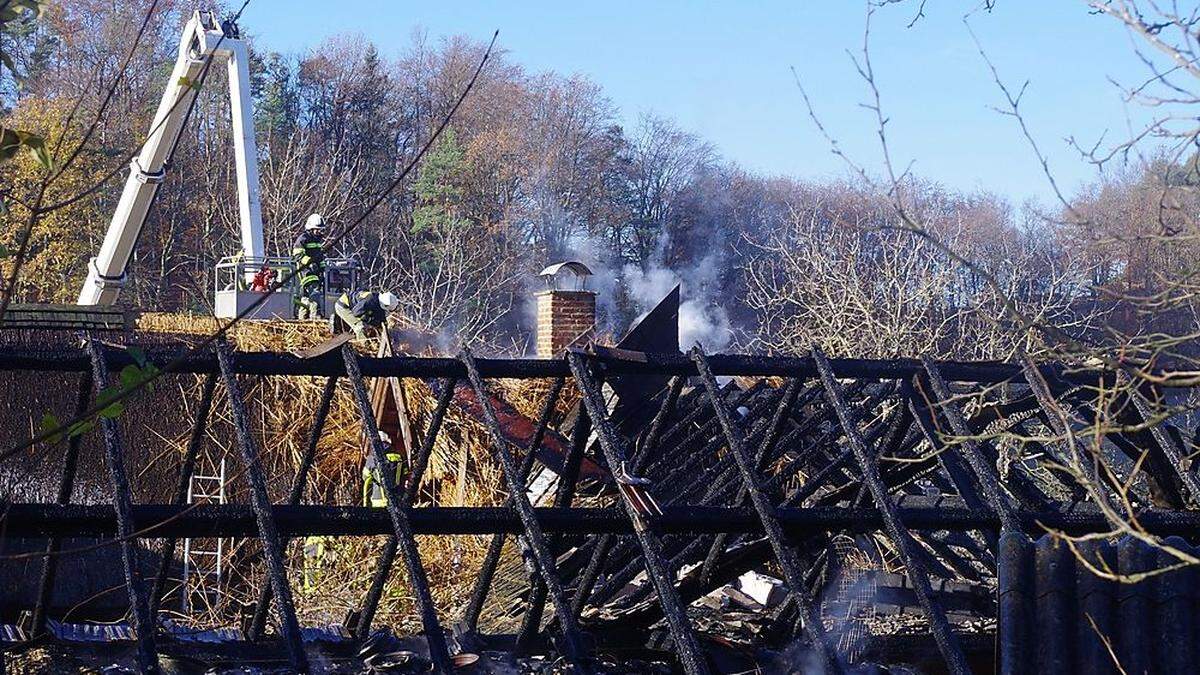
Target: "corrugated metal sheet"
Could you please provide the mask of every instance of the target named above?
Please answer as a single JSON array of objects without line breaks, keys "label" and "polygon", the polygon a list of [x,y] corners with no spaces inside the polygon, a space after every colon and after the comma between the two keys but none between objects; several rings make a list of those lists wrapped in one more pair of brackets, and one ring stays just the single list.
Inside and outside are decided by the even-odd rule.
[{"label": "corrugated metal sheet", "polygon": [[[1086,541],[1072,546],[1050,534],[1033,541],[1023,535],[1007,534],[1002,538],[1000,552],[1000,630],[1002,673],[1196,673],[1200,622],[1195,618],[1200,606],[1200,576],[1194,566],[1175,567],[1180,560],[1165,550],[1126,536],[1114,544],[1106,541]],[[1200,552],[1179,537],[1170,537],[1163,543],[1192,556]]]},{"label": "corrugated metal sheet", "polygon": [[322,643],[338,643],[347,642],[353,639],[353,637],[348,629],[344,626],[340,624],[328,624],[309,627],[303,627],[301,631],[303,641],[307,643],[319,642]]},{"label": "corrugated metal sheet", "polygon": [[132,642],[137,638],[131,626],[124,622],[112,624],[78,623],[66,623],[48,619],[47,626],[52,634],[59,640],[67,642],[84,643],[102,643],[124,641]]},{"label": "corrugated metal sheet", "polygon": [[0,624],[0,643],[7,643],[11,644],[24,642],[27,638],[26,634],[19,626],[12,624]]}]

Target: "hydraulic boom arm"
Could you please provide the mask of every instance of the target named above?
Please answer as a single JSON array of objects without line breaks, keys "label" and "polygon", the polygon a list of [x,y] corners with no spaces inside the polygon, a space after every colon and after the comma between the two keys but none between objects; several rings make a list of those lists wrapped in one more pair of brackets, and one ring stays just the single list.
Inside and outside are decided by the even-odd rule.
[{"label": "hydraulic boom arm", "polygon": [[243,255],[253,258],[264,256],[256,148],[246,46],[233,23],[219,23],[212,12],[196,11],[185,26],[175,66],[157,111],[148,137],[139,155],[131,162],[130,173],[98,255],[90,260],[87,279],[77,301],[82,305],[113,305],[126,278],[126,271],[138,238],[159,185],[164,179],[169,160],[179,139],[206,62],[210,60],[226,60],[230,93]]}]

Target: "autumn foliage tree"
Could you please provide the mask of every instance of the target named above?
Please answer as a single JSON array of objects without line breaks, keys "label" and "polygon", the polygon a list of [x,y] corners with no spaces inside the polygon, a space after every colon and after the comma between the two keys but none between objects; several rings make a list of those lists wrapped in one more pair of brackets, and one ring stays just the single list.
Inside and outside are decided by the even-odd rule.
[{"label": "autumn foliage tree", "polygon": [[[1145,313],[1131,308],[1128,296],[1158,297],[1162,269],[1186,276],[1188,257],[1178,245],[1192,236],[1187,157],[1167,156],[1151,171],[1115,176],[1075,197],[1070,212],[1042,220],[994,195],[963,194],[914,178],[910,187],[922,219],[978,265],[967,270],[915,243],[874,230],[898,224],[883,202],[863,198],[875,188],[861,176],[815,181],[757,175],[723,158],[706,140],[657,114],[640,115],[629,124],[597,84],[582,76],[529,71],[502,52],[491,59],[448,133],[412,179],[365,213],[444,117],[485,47],[462,36],[437,40],[417,32],[409,44],[388,52],[355,35],[338,37],[296,55],[251,48],[251,76],[260,155],[265,235],[272,251],[286,250],[308,212],[322,212],[333,228],[358,222],[336,254],[357,257],[366,271],[365,285],[401,293],[411,323],[455,341],[526,344],[532,327],[527,310],[530,276],[553,259],[581,258],[600,273],[602,314],[611,332],[620,333],[655,300],[631,287],[651,274],[685,282],[684,297],[728,315],[738,346],[795,352],[816,339],[834,352],[909,353],[928,348],[943,355],[1004,357],[1018,347],[1039,349],[1037,338],[1002,315],[1007,294],[1034,317],[1103,340],[1094,316],[1123,317],[1122,335],[1155,332]],[[95,194],[40,222],[31,237],[31,266],[15,289],[18,300],[69,300],[99,239],[123,180],[122,162],[143,138],[189,8],[164,0],[155,5],[135,50],[127,51],[151,0],[110,3],[72,0],[55,3],[35,25],[4,34],[2,44],[23,76],[22,87],[0,86],[4,125],[26,124],[55,134],[67,101],[79,101],[78,129],[92,119],[112,82],[119,85],[77,162],[54,184],[52,197],[83,187],[101,171],[116,172]],[[122,297],[132,306],[207,312],[214,261],[237,250],[238,227],[225,74],[215,71],[204,85],[141,238]],[[15,193],[34,184],[34,155],[27,152],[5,177]],[[5,243],[12,246],[19,205],[6,218]]]},{"label": "autumn foliage tree", "polygon": [[[14,290],[17,297],[38,299],[50,302],[73,302],[87,273],[87,263],[107,221],[106,205],[101,192],[39,216],[30,232],[26,259]],[[35,153],[17,153],[0,167],[0,181],[11,186],[7,212],[0,215],[0,244],[12,252],[20,246],[18,239],[30,217],[28,204],[34,200],[33,190],[41,190],[47,169],[44,162]],[[71,147],[80,142],[82,131],[78,123],[70,121],[72,102],[63,100],[31,99],[6,119],[6,123],[52,140],[55,147]],[[71,168],[45,187],[42,199],[47,204],[61,202],[84,192],[107,172],[109,158],[101,154],[89,152],[81,154]],[[7,278],[14,260],[10,258],[0,267]]]}]

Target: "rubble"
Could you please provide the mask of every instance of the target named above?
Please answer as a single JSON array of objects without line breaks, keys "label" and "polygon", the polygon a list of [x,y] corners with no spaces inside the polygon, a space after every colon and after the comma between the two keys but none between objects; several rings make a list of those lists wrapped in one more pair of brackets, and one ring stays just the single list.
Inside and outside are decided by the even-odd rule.
[{"label": "rubble", "polygon": [[[479,672],[698,672],[787,667],[963,672],[994,661],[1043,666],[1064,654],[1098,654],[1095,631],[1083,630],[1078,610],[1112,594],[1101,585],[1088,593],[1079,567],[1052,584],[1070,599],[1052,615],[1078,637],[1054,655],[1032,649],[1046,638],[1013,630],[1046,596],[1029,594],[1029,578],[1014,573],[1039,561],[1033,539],[1051,528],[1066,533],[1107,532],[1112,524],[1070,481],[1045,468],[1075,452],[1061,424],[1084,428],[1100,413],[1094,392],[1112,373],[1054,365],[841,359],[689,354],[598,347],[570,350],[565,358],[535,360],[363,355],[349,348],[307,361],[283,352],[201,351],[181,358],[177,344],[146,345],[141,357],[212,382],[239,431],[234,441],[244,467],[254,467],[259,439],[242,431],[249,397],[237,384],[253,376],[343,383],[367,439],[381,439],[369,381],[391,380],[426,388],[427,399],[406,395],[410,439],[371,440],[371,453],[399,447],[407,456],[401,483],[386,485],[390,508],[283,502],[255,484],[254,471],[240,472],[238,480],[251,479],[241,505],[183,507],[165,500],[137,503],[112,471],[114,506],[14,503],[5,507],[7,533],[40,540],[129,534],[123,567],[136,578],[149,539],[204,535],[249,537],[263,542],[271,594],[249,596],[269,629],[178,636],[172,624],[151,621],[146,583],[123,585],[136,620],[81,632],[105,632],[102,645],[126,652],[116,663],[145,669],[162,658],[195,658],[196,650],[252,652],[286,669],[337,672],[424,672],[430,668]],[[287,539],[388,535],[370,554],[377,586],[409,593],[418,621],[376,639],[378,594],[354,600],[355,612],[324,628],[298,621]],[[1141,526],[1154,535],[1190,534],[1200,522],[1189,474],[1171,459],[1194,431],[1183,418],[1166,420],[1163,433],[1150,433],[1135,423],[1150,413],[1133,401],[1120,409],[1127,425],[1097,445],[1116,468],[1148,454],[1129,490]],[[0,369],[38,373],[49,381],[89,372],[96,382],[136,361],[131,349],[91,338],[86,352],[73,347],[0,344]],[[474,504],[445,504],[446,491],[417,491],[452,418],[480,440],[472,465],[492,467],[493,487]],[[56,660],[87,653],[41,605],[24,607],[29,616],[7,618],[3,648],[10,666],[32,657],[35,632]],[[423,547],[448,535],[470,538],[480,555],[455,573],[429,570]],[[498,381],[539,381],[540,402],[515,404]],[[104,448],[117,459],[124,448],[119,424],[102,424]],[[1155,587],[1165,597],[1191,597],[1183,575]],[[1001,432],[1030,439],[1014,450],[993,442]],[[31,555],[42,570],[56,565],[39,544]],[[529,501],[527,486],[536,479],[545,487],[537,504]],[[453,613],[439,600],[453,582]],[[324,419],[307,433],[318,448]],[[389,568],[404,569],[400,590]]]}]

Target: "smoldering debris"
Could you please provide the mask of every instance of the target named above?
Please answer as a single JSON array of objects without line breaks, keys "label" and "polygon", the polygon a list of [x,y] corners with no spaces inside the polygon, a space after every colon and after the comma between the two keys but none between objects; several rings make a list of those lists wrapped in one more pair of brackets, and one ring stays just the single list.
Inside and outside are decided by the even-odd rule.
[{"label": "smoldering debris", "polygon": [[[1112,374],[1060,365],[859,360],[668,353],[592,345],[550,359],[475,359],[469,355],[377,357],[366,349],[301,360],[266,343],[259,348],[190,357],[151,415],[134,409],[84,447],[101,452],[127,440],[130,484],[110,482],[102,454],[83,453],[74,471],[89,488],[70,493],[91,503],[12,502],[5,505],[5,537],[30,537],[22,580],[34,592],[0,616],[7,666],[34,658],[35,645],[60,663],[143,667],[150,656],[207,658],[231,668],[421,669],[469,653],[493,672],[553,672],[598,663],[609,672],[804,669],[839,663],[852,670],[874,664],[892,672],[990,664],[999,643],[1005,658],[1028,658],[1041,635],[996,642],[1037,599],[1038,584],[1072,594],[1082,572],[1005,575],[1049,559],[1029,537],[1045,526],[1070,534],[1106,532],[1111,523],[1037,457],[1063,462],[1070,447],[1039,439],[1036,451],[1018,448],[1002,483],[992,469],[1003,453],[991,437],[1054,439],[1055,409],[1081,432],[1104,401],[1098,385]],[[155,600],[161,615],[192,631],[221,630],[227,637],[196,647],[159,619],[147,634],[122,619],[129,606],[116,607],[113,628],[101,631],[94,610],[62,606],[55,592],[69,567],[42,552],[84,536],[109,542],[120,526],[135,533],[142,577],[177,564],[156,541],[165,536],[234,540],[222,577],[205,595],[169,584]],[[1138,523],[1154,536],[1188,534],[1200,526],[1189,484],[1168,461],[1143,461],[1128,494],[1143,506]],[[207,459],[225,456],[234,468],[248,452],[270,471],[255,503],[242,473],[231,470],[227,504],[173,504],[180,454],[197,435]],[[69,394],[96,363],[77,346],[0,344],[0,369],[19,370]],[[1134,419],[1094,447],[1120,467],[1132,453],[1168,458],[1173,439],[1195,437],[1187,419],[1167,418],[1167,435],[1142,434]],[[392,454],[386,499],[399,509],[362,506],[364,428],[377,429],[366,448]],[[1080,628],[1088,615],[1118,626],[1100,601],[1111,589],[1099,583],[1085,604],[1059,603],[1055,619]],[[291,590],[290,604],[272,599],[263,636],[252,636],[252,618],[266,583]],[[115,371],[134,360],[125,341],[110,340],[91,349]],[[125,585],[121,577],[106,594],[120,604],[147,600],[146,584]],[[260,542],[274,535],[288,540],[279,569],[266,570]],[[539,509],[516,510],[533,476],[549,485]],[[167,364],[183,343],[140,344],[143,359]],[[194,398],[210,376],[220,378],[207,418]],[[391,631],[368,665],[359,653],[377,628]],[[78,635],[110,635],[99,643],[121,657],[96,662],[97,647],[78,642]],[[313,425],[328,378],[336,378],[324,425]],[[138,498],[125,513],[108,505],[123,491]],[[1159,576],[1164,592],[1187,587],[1184,576]],[[302,653],[286,651],[290,613]],[[410,556],[397,563],[392,540],[406,542]],[[33,414],[32,407],[12,404],[8,414]],[[948,443],[947,428],[971,442]],[[131,567],[117,554],[111,569]],[[297,482],[305,461],[315,470]]]}]

